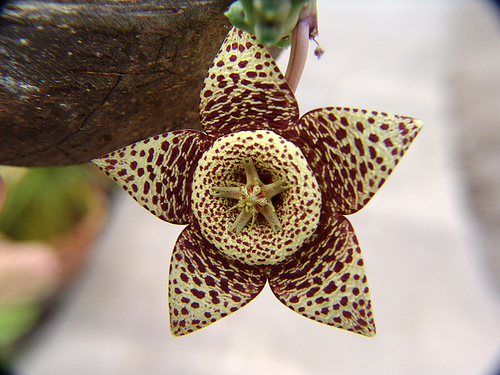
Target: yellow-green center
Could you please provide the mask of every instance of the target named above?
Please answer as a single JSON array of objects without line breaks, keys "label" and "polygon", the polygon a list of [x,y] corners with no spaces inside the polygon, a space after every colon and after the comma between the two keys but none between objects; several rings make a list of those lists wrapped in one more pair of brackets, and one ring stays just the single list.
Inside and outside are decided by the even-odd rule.
[{"label": "yellow-green center", "polygon": [[282,261],[301,247],[315,231],[319,221],[321,209],[321,194],[315,177],[300,149],[292,143],[271,131],[257,130],[233,133],[218,138],[210,149],[205,152],[199,162],[193,177],[191,206],[205,238],[226,256],[250,265],[275,264]]},{"label": "yellow-green center", "polygon": [[229,230],[239,234],[244,226],[251,220],[251,226],[252,228],[259,213],[263,215],[272,229],[276,231],[282,228],[271,199],[276,195],[291,187],[286,179],[281,179],[269,184],[264,184],[259,177],[257,171],[251,158],[247,158],[242,164],[246,175],[246,184],[226,187],[224,186],[213,186],[213,195],[217,197],[237,199],[239,202],[228,210],[239,209],[240,213]]}]

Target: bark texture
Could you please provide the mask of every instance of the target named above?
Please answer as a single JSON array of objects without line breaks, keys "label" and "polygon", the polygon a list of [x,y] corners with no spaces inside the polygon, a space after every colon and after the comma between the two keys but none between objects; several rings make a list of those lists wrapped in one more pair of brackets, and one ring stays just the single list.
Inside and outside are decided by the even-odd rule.
[{"label": "bark texture", "polygon": [[223,13],[232,0],[197,1],[189,0],[140,0],[136,1],[108,0],[42,1],[15,0],[6,2],[0,15],[0,164],[31,166],[47,166],[77,164],[152,135],[175,129],[199,127],[198,112],[198,97],[205,74],[230,25]]}]

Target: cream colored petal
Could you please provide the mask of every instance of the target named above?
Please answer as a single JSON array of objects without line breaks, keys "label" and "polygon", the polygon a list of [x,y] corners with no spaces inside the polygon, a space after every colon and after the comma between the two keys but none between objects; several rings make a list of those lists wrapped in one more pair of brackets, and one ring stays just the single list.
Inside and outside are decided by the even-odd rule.
[{"label": "cream colored petal", "polygon": [[269,283],[274,293],[281,302],[294,311],[312,320],[367,336],[374,336],[376,332],[369,290],[361,253],[356,236],[349,221],[341,215],[335,215],[323,218],[320,226],[308,245],[289,260],[273,268],[269,279]]},{"label": "cream colored petal", "polygon": [[287,128],[298,120],[299,114],[297,102],[284,77],[269,53],[262,45],[257,43],[255,36],[232,27],[209,69],[200,94],[200,103],[199,110],[201,123],[207,133],[217,136],[241,130],[266,129],[276,131]]},{"label": "cream colored petal", "polygon": [[190,214],[191,184],[192,175],[202,153],[207,149],[211,142],[202,132],[181,130],[162,134],[137,142],[91,161],[116,182],[125,190],[140,204],[150,212],[161,219],[176,224],[188,224]]},{"label": "cream colored petal", "polygon": [[422,127],[422,122],[414,118],[380,112],[346,108],[322,108],[306,113],[295,127],[291,127],[285,134],[286,138],[299,145],[316,175],[324,197],[325,204],[332,204],[333,211],[348,215],[360,210],[380,188],[394,169]]},{"label": "cream colored petal", "polygon": [[172,255],[169,279],[169,300],[171,333],[175,336],[181,336],[203,328],[241,308],[259,294],[266,282],[266,276],[256,269],[241,264],[236,266],[225,258],[217,254],[217,250],[199,235],[199,230],[188,226],[179,236]]}]

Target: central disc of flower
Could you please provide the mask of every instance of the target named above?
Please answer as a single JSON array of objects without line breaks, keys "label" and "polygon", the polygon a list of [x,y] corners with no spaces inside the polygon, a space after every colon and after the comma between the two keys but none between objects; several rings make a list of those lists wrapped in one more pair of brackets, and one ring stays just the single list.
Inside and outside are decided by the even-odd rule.
[{"label": "central disc of flower", "polygon": [[282,227],[273,206],[271,198],[289,188],[289,183],[284,178],[269,184],[264,184],[260,179],[257,171],[253,163],[252,159],[245,159],[242,164],[246,175],[246,184],[236,183],[236,186],[213,186],[213,195],[217,197],[238,199],[238,203],[229,209],[239,209],[240,213],[230,229],[238,235],[244,226],[252,219],[251,226],[253,226],[259,213],[263,214],[271,228],[276,231]]},{"label": "central disc of flower", "polygon": [[223,136],[216,140],[211,148],[205,152],[199,162],[193,178],[192,187],[192,208],[205,238],[227,256],[250,265],[276,264],[295,252],[307,241],[314,232],[318,224],[321,210],[321,194],[315,177],[300,149],[292,143],[271,131],[258,130],[254,131],[244,131]]}]

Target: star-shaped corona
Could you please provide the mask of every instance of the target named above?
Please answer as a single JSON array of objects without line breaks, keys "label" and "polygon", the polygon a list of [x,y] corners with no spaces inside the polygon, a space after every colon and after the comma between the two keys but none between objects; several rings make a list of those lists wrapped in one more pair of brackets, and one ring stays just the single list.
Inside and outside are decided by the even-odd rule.
[{"label": "star-shaped corona", "polygon": [[276,195],[289,188],[289,182],[285,179],[281,179],[269,184],[264,184],[260,179],[251,158],[244,160],[242,164],[246,174],[246,184],[236,183],[236,186],[229,187],[219,186],[213,186],[213,195],[219,197],[237,199],[238,203],[230,209],[237,208],[241,210],[236,220],[233,224],[230,229],[236,233],[240,233],[243,227],[252,219],[251,227],[254,225],[258,213],[262,213],[273,230],[278,230],[283,228],[272,204],[272,198]]},{"label": "star-shaped corona", "polygon": [[187,225],[177,240],[171,259],[169,279],[169,300],[171,331],[177,337],[200,329],[238,310],[258,295],[267,282],[278,299],[292,310],[315,321],[372,337],[376,332],[363,258],[353,228],[345,216],[356,212],[366,205],[392,172],[420,129],[422,123],[414,118],[367,110],[335,107],[315,109],[300,117],[297,102],[284,77],[265,48],[246,32],[232,28],[209,69],[200,94],[200,120],[205,131],[181,130],[154,136],[93,160],[95,164],[117,182],[140,204],[157,217],[170,223]]}]

